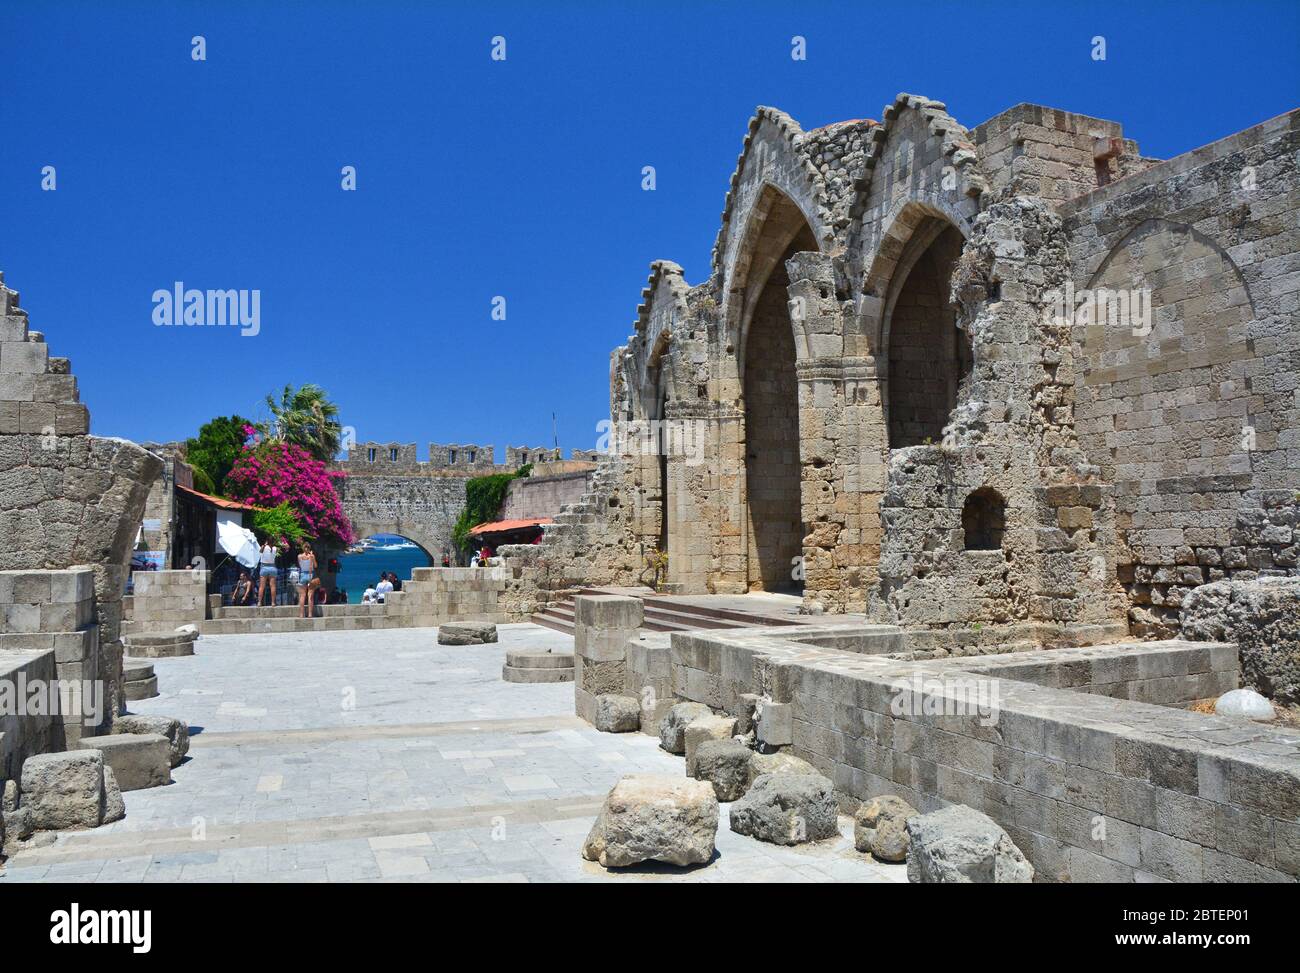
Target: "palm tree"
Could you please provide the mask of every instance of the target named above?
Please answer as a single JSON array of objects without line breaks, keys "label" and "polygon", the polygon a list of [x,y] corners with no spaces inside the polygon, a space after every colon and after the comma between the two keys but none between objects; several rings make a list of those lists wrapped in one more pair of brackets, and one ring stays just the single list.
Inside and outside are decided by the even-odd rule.
[{"label": "palm tree", "polygon": [[334,459],[340,448],[341,426],[338,420],[338,406],[330,401],[325,390],[318,385],[307,383],[296,389],[290,384],[286,384],[277,403],[273,394],[268,394],[265,400],[273,418],[267,430],[268,435],[304,448],[320,461],[328,462]]}]

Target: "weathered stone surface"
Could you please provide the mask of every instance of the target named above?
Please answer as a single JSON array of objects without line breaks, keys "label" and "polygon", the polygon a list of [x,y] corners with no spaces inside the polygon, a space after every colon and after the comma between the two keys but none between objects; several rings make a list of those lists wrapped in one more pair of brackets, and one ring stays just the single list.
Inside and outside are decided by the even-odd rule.
[{"label": "weathered stone surface", "polygon": [[167,738],[170,750],[170,763],[173,768],[179,765],[187,754],[190,746],[188,726],[182,721],[173,717],[137,715],[131,714],[118,717],[114,722],[113,729],[115,733],[128,734],[157,734]]},{"label": "weathered stone surface", "polygon": [[607,694],[597,697],[596,702],[595,717],[593,723],[597,730],[612,733],[635,732],[640,729],[640,703],[635,697]]},{"label": "weathered stone surface", "polygon": [[695,778],[711,782],[719,802],[732,802],[742,797],[748,788],[750,759],[753,753],[746,745],[735,740],[706,740],[699,747],[695,755]]},{"label": "weathered stone surface", "polygon": [[104,772],[105,806],[102,823],[107,824],[122,819],[125,815],[126,811],[124,799],[112,767],[105,765]]},{"label": "weathered stone surface", "polygon": [[756,778],[765,774],[803,774],[818,775],[818,771],[810,763],[785,751],[768,754],[751,752],[747,769],[748,781],[751,785]]},{"label": "weathered stone surface", "polygon": [[1265,697],[1251,689],[1235,689],[1224,694],[1216,700],[1214,710],[1217,715],[1243,718],[1260,721],[1269,721],[1274,719],[1276,714],[1272,705]]},{"label": "weathered stone surface", "polygon": [[10,812],[16,809],[19,804],[19,796],[18,781],[10,779],[5,781],[3,791],[3,800],[0,808],[5,812]]},{"label": "weathered stone surface", "polygon": [[159,734],[127,733],[83,738],[77,745],[78,749],[102,752],[104,764],[112,768],[123,792],[165,785],[171,783],[171,744],[167,738]]},{"label": "weathered stone surface", "polygon": [[1034,869],[1000,826],[983,813],[964,805],[953,805],[934,812],[910,818],[906,824],[910,845],[907,857],[908,881],[915,883],[1025,883],[1033,881]]},{"label": "weathered stone surface", "polygon": [[583,846],[583,857],[607,867],[624,867],[647,861],[658,861],[681,866],[708,862],[712,858],[719,817],[719,807],[711,784],[689,779],[649,776],[626,776],[611,790]]},{"label": "weathered stone surface", "polygon": [[755,779],[745,795],[730,808],[730,825],[732,831],[774,844],[791,845],[833,837],[838,834],[838,812],[831,781],[819,775],[779,773],[763,775]]},{"label": "weathered stone surface", "polygon": [[660,747],[672,753],[685,754],[685,730],[687,725],[699,717],[712,715],[711,709],[706,705],[694,702],[686,702],[675,704],[662,719],[660,725]]},{"label": "weathered stone surface", "polygon": [[856,850],[863,852],[869,852],[884,861],[901,862],[906,859],[909,843],[906,821],[919,813],[909,803],[894,795],[887,795],[872,799],[861,807],[855,816],[854,840]]},{"label": "weathered stone surface", "polygon": [[17,843],[29,839],[36,830],[31,809],[20,807],[2,814],[3,826],[0,831],[3,831],[2,846],[6,853],[11,853]]},{"label": "weathered stone surface", "polygon": [[684,732],[686,767],[688,776],[695,776],[696,758],[699,746],[705,742],[730,739],[735,733],[736,721],[734,717],[709,715],[698,717],[687,725]]},{"label": "weathered stone surface", "polygon": [[104,762],[102,754],[95,750],[74,750],[65,752],[30,756],[23,764],[21,779],[21,809],[30,813],[32,830],[64,830],[94,828],[102,823],[105,805]]},{"label": "weathered stone surface", "polygon": [[444,645],[467,645],[491,643],[497,642],[497,628],[495,623],[463,621],[442,623],[438,628],[437,642]]},{"label": "weathered stone surface", "polygon": [[1300,706],[1300,577],[1288,577],[1268,577],[1251,580],[1222,580],[1194,588],[1182,602],[1182,633],[1187,639],[1234,641],[1238,645],[1243,682],[1281,705]]}]

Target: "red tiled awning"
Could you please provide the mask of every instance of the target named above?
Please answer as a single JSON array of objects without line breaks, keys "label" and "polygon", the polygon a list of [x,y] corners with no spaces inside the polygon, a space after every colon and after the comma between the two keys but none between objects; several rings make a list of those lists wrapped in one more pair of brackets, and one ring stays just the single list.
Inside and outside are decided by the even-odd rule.
[{"label": "red tiled awning", "polygon": [[481,524],[469,530],[470,535],[476,536],[485,534],[506,532],[534,527],[554,522],[551,517],[526,519],[506,520]]},{"label": "red tiled awning", "polygon": [[191,496],[211,504],[221,509],[245,511],[254,511],[259,509],[252,505],[206,494],[176,483],[175,488]]}]

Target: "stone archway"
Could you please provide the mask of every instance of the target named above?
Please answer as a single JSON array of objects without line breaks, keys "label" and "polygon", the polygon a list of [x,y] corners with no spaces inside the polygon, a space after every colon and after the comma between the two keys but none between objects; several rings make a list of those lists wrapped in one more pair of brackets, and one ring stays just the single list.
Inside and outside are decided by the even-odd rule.
[{"label": "stone archway", "polygon": [[794,253],[818,251],[815,235],[801,212],[789,198],[768,186],[764,221],[752,240],[745,264],[749,276],[741,289],[733,288],[732,295],[741,299],[739,360],[744,422],[746,585],[751,590],[799,590],[803,573],[794,570],[803,552],[804,524],[802,510],[797,355],[789,295],[786,262]]},{"label": "stone archway", "polygon": [[959,385],[972,368],[972,353],[969,336],[957,327],[956,307],[951,298],[951,277],[965,240],[956,226],[939,217],[928,217],[914,230],[902,252],[885,297],[880,346],[884,356],[885,386],[884,398],[890,449],[940,442],[944,426],[957,402]]}]

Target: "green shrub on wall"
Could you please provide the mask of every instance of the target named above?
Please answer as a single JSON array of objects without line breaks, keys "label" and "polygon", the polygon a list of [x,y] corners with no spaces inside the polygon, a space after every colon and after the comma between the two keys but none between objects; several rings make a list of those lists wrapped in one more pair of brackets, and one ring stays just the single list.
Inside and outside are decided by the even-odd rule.
[{"label": "green shrub on wall", "polygon": [[453,542],[460,551],[467,551],[471,542],[469,531],[477,525],[495,520],[508,490],[510,480],[530,476],[531,464],[522,467],[514,473],[505,473],[473,478],[466,481],[466,503],[453,529]]}]

